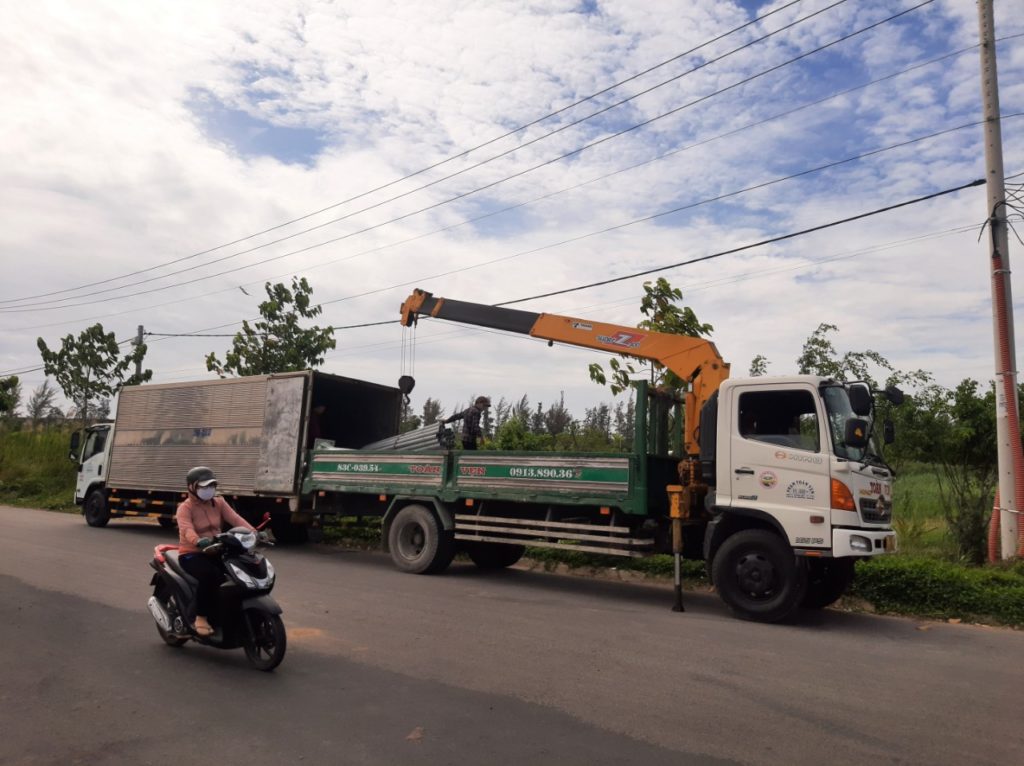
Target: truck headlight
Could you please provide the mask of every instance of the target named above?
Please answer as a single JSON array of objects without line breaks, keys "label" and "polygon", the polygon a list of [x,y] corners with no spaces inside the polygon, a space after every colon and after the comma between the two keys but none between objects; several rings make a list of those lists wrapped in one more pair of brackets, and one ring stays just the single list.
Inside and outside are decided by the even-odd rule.
[{"label": "truck headlight", "polygon": [[872,551],[872,545],[869,539],[860,535],[852,535],[849,540],[850,546],[853,550],[866,553]]}]

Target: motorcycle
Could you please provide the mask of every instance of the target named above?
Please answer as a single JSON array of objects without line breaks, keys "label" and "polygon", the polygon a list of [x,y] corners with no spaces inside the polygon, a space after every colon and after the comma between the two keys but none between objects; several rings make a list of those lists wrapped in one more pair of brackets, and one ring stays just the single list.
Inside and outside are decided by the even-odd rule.
[{"label": "motorcycle", "polygon": [[270,595],[275,582],[275,572],[270,562],[255,549],[258,541],[270,545],[259,531],[269,520],[269,513],[256,532],[243,527],[236,527],[213,538],[214,542],[199,553],[218,558],[225,577],[219,589],[217,614],[208,616],[214,633],[200,636],[194,629],[197,581],[181,566],[177,545],[157,545],[150,565],[155,571],[150,583],[154,590],[147,603],[161,637],[168,645],[178,647],[191,640],[201,644],[223,649],[243,648],[250,664],[260,671],[272,671],[283,659],[286,648],[286,631],[281,617],[282,609]]}]

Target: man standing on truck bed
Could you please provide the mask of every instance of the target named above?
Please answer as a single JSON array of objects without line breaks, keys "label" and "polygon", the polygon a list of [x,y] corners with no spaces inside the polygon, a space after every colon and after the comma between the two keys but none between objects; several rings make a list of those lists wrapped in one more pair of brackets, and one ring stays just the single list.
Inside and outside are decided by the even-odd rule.
[{"label": "man standing on truck bed", "polygon": [[483,434],[480,424],[481,417],[484,410],[490,407],[490,399],[485,396],[478,396],[474,404],[463,411],[455,414],[444,420],[442,424],[450,423],[462,419],[463,423],[461,435],[462,446],[464,450],[477,450],[477,440],[482,438]]}]

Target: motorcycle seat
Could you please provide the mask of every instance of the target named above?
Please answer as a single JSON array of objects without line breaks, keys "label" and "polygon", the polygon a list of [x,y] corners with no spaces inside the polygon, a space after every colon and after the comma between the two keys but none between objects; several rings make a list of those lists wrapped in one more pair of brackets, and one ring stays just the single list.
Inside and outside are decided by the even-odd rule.
[{"label": "motorcycle seat", "polygon": [[182,577],[191,587],[198,587],[198,581],[183,568],[179,560],[179,551],[175,550],[168,550],[163,553],[167,563],[173,571]]}]

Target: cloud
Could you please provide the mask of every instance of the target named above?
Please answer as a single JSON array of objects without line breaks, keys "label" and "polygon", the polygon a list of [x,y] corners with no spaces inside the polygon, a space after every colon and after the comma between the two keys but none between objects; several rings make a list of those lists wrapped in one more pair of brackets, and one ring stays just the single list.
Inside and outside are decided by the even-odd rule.
[{"label": "cloud", "polygon": [[[53,340],[97,320],[127,338],[139,323],[154,332],[230,331],[255,312],[263,280],[283,280],[306,269],[332,325],[397,318],[397,303],[416,285],[460,299],[499,302],[674,263],[963,183],[984,173],[981,128],[974,128],[595,236],[588,234],[979,118],[977,52],[967,53],[707,143],[700,142],[977,41],[975,6],[966,0],[937,3],[639,129],[457,201],[446,201],[706,96],[909,6],[894,2],[848,3],[610,111],[476,168],[465,169],[728,51],[828,4],[806,2],[568,112],[402,182],[397,179],[504,133],[741,24],[751,11],[734,3],[526,2],[339,3],[262,1],[247,3],[36,3],[12,7],[0,32],[0,91],[6,100],[0,147],[0,250],[5,268],[0,307],[0,371],[37,366],[36,336]],[[972,233],[950,234],[851,256],[879,245],[981,221],[985,208],[984,191],[977,189],[815,235],[669,272],[738,374],[758,352],[773,360],[772,372],[790,372],[804,340],[820,321],[840,325],[839,348],[874,348],[903,369],[926,368],[949,386],[966,376],[987,379],[992,368],[986,246]],[[585,377],[595,353],[460,327],[427,323],[420,329],[416,395],[451,402],[478,387],[497,397],[553,401],[562,389],[576,413],[608,395]],[[383,382],[397,379],[402,336],[396,326],[343,331],[326,370]],[[531,302],[524,307],[634,325],[639,319],[640,278],[601,288]],[[229,338],[153,340],[148,361],[158,380],[206,376],[201,357],[228,346]],[[1024,40],[999,44],[1003,111],[1024,111]],[[1019,124],[1008,122],[1003,131],[1008,172],[1024,170]],[[1021,33],[1020,23],[1000,4],[999,34]],[[317,210],[325,211],[251,238],[247,236]],[[465,222],[516,205],[513,211]]]}]

